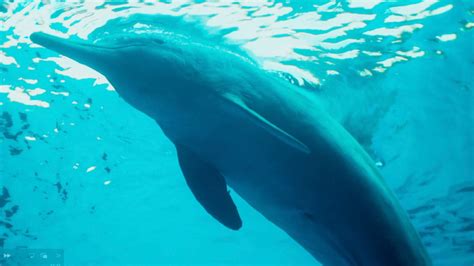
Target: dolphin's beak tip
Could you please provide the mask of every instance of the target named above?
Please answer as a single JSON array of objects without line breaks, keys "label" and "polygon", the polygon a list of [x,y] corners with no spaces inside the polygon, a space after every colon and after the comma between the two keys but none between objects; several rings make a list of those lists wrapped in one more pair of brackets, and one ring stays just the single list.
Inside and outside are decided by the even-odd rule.
[{"label": "dolphin's beak tip", "polygon": [[40,44],[41,44],[41,40],[47,35],[41,32],[35,32],[30,35],[30,39],[33,43]]}]

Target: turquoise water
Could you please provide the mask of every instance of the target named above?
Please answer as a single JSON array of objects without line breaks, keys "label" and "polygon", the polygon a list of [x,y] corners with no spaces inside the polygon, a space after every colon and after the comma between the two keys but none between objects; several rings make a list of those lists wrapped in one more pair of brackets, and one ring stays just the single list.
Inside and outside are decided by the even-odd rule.
[{"label": "turquoise water", "polygon": [[241,3],[226,1],[168,1],[157,4],[151,1],[64,3],[52,1],[4,1],[0,15],[0,116],[0,186],[4,188],[0,196],[0,244],[5,248],[25,247],[64,249],[66,265],[161,264],[172,265],[319,265],[304,249],[234,194],[234,198],[245,223],[239,232],[230,231],[209,217],[188,191],[177,162],[175,149],[152,119],[125,103],[101,74],[30,42],[29,34],[42,31],[59,36],[98,41],[106,35],[152,34],[164,31],[225,46],[257,62],[261,68],[278,73],[283,78],[316,96],[325,110],[340,122],[367,150],[408,213],[436,265],[472,265],[474,261],[474,198],[473,78],[474,50],[473,46],[474,6],[470,1],[321,1],[245,1]]}]

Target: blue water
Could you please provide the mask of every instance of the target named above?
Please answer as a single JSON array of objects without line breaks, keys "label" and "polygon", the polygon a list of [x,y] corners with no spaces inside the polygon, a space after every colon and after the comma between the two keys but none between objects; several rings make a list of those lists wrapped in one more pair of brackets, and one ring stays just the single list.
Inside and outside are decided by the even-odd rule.
[{"label": "blue water", "polygon": [[279,73],[281,77],[316,95],[325,109],[351,132],[374,159],[389,185],[394,191],[409,214],[435,265],[472,265],[474,261],[474,99],[473,95],[474,83],[474,4],[470,1],[413,0],[407,1],[359,0],[317,0],[313,1],[245,1],[241,3],[226,1],[167,1],[160,3],[153,1],[90,2],[69,4],[52,1],[0,1],[0,247],[64,248],[66,265],[164,264],[168,265],[319,265],[306,251],[242,200],[233,194],[245,223],[239,232],[230,231],[208,216],[198,204],[186,186],[177,162],[174,146],[167,140],[155,122],[123,101],[103,76],[71,60],[31,43],[29,36],[32,32],[43,31],[59,36],[97,41],[110,34],[150,34],[164,30],[228,47],[256,61],[262,68]]}]

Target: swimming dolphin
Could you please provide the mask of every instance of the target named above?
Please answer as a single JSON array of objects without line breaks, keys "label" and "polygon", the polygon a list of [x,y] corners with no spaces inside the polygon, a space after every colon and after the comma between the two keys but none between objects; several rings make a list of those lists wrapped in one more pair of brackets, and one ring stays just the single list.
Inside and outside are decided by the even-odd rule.
[{"label": "swimming dolphin", "polygon": [[105,75],[122,98],[137,109],[153,118],[176,147],[180,167],[187,183],[195,197],[209,214],[230,229],[237,230],[242,226],[242,220],[228,190],[229,186],[259,212],[293,238],[324,265],[358,265],[371,266],[408,265],[413,266],[432,265],[418,234],[396,198],[385,183],[371,158],[346,130],[319,107],[315,99],[303,90],[260,68],[249,59],[230,50],[189,38],[163,34],[153,38],[133,37],[95,43],[68,40],[42,33],[35,33],[30,36],[32,41],[93,68]]}]

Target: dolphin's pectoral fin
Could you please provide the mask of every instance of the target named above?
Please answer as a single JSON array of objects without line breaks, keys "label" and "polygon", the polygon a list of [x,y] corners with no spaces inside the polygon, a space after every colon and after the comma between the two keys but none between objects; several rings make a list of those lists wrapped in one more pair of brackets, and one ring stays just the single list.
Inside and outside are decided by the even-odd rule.
[{"label": "dolphin's pectoral fin", "polygon": [[305,153],[310,153],[310,149],[303,143],[293,136],[283,130],[266,119],[256,112],[250,108],[239,98],[232,95],[228,94],[223,97],[231,102],[238,110],[247,116],[255,123],[259,126],[266,130],[279,139],[289,145]]},{"label": "dolphin's pectoral fin", "polygon": [[228,191],[225,179],[214,167],[201,159],[183,146],[176,145],[179,163],[187,184],[198,201],[204,207],[207,212],[224,225],[230,229],[237,230],[241,228],[242,222],[236,207]]}]

